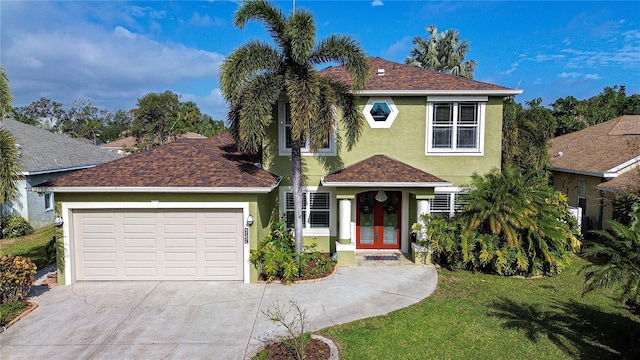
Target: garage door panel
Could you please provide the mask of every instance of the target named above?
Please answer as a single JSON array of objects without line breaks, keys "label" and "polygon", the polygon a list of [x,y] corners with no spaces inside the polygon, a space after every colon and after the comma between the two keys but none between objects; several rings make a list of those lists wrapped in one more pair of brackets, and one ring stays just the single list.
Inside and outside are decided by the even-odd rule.
[{"label": "garage door panel", "polygon": [[125,252],[124,255],[124,261],[128,263],[157,263],[157,252]]},{"label": "garage door panel", "polygon": [[74,245],[76,256],[76,276],[78,280],[243,280],[243,218],[241,209],[199,210],[117,210],[92,210],[74,211]]},{"label": "garage door panel", "polygon": [[83,258],[84,262],[91,263],[103,263],[105,262],[113,264],[116,260],[115,253],[111,252],[86,252],[83,254]]},{"label": "garage door panel", "polygon": [[131,238],[127,236],[126,238],[123,238],[123,246],[125,250],[130,249],[149,248],[154,250],[157,246],[157,242],[156,238]]}]

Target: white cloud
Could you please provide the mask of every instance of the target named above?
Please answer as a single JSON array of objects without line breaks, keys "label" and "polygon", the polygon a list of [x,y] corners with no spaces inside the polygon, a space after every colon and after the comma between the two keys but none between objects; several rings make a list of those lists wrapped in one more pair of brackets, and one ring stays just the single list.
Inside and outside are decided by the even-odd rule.
[{"label": "white cloud", "polygon": [[412,44],[411,42],[412,38],[409,36],[407,36],[394,43],[385,50],[384,49],[383,55],[387,58],[394,58],[398,54],[407,54],[410,52],[409,50]]},{"label": "white cloud", "polygon": [[597,80],[601,79],[601,76],[597,74],[587,74],[576,72],[563,72],[559,74],[558,73],[558,77],[565,79],[574,80]]},{"label": "white cloud", "polygon": [[500,72],[500,74],[505,75],[509,75],[516,71],[519,65],[519,63],[517,62],[511,65],[510,69],[506,70],[507,71]]},{"label": "white cloud", "polygon": [[371,6],[375,7],[382,6],[384,5],[382,1],[380,0],[375,0],[371,2]]},{"label": "white cloud", "polygon": [[[200,80],[210,81],[212,89],[216,86],[219,66],[225,57],[221,54],[175,43],[158,41],[119,25],[109,30],[95,25],[78,23],[71,27],[52,27],[53,31],[32,31],[26,26],[20,29],[13,27],[3,27],[2,40],[2,62],[11,81],[11,88],[14,95],[14,106],[24,106],[42,97],[47,97],[69,107],[75,99],[90,99],[98,107],[128,109],[134,107],[138,98],[150,92],[159,92],[174,88],[181,83]],[[217,101],[214,94],[202,98],[212,104],[222,101],[220,96]]]}]

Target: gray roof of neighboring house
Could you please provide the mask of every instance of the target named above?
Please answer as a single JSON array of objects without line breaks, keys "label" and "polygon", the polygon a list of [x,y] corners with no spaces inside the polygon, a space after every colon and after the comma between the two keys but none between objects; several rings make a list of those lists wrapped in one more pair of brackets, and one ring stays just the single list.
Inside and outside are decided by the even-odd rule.
[{"label": "gray roof of neighboring house", "polygon": [[54,133],[10,119],[5,119],[0,122],[0,127],[7,129],[16,140],[16,144],[20,149],[23,165],[23,170],[26,175],[37,173],[53,172],[90,167],[117,159],[122,157],[122,155],[77,140],[66,136]]}]

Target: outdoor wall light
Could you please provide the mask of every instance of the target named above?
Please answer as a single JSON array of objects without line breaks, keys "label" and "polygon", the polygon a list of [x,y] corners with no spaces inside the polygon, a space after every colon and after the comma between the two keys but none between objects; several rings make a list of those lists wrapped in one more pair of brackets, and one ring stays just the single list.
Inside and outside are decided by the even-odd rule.
[{"label": "outdoor wall light", "polygon": [[251,214],[249,215],[248,216],[246,221],[246,225],[250,227],[254,223],[254,219],[252,215]]},{"label": "outdoor wall light", "polygon": [[60,216],[56,216],[54,220],[54,225],[57,227],[59,227],[63,225],[64,221],[62,217]]}]

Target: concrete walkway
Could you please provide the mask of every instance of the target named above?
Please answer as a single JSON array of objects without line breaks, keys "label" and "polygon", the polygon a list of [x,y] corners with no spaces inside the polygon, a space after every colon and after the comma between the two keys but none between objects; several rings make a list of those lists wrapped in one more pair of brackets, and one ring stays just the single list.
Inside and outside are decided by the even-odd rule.
[{"label": "concrete walkway", "polygon": [[342,323],[383,314],[411,305],[430,295],[437,285],[437,272],[433,266],[410,265],[388,266],[358,266],[342,268],[331,278],[323,281],[285,286],[278,284],[251,284],[219,282],[81,282],[70,286],[40,287],[32,298],[40,306],[14,325],[0,334],[0,359],[220,359],[244,359],[260,348],[267,338],[284,333],[261,312],[274,307],[274,303],[287,304],[291,298],[306,312],[312,331]]}]

